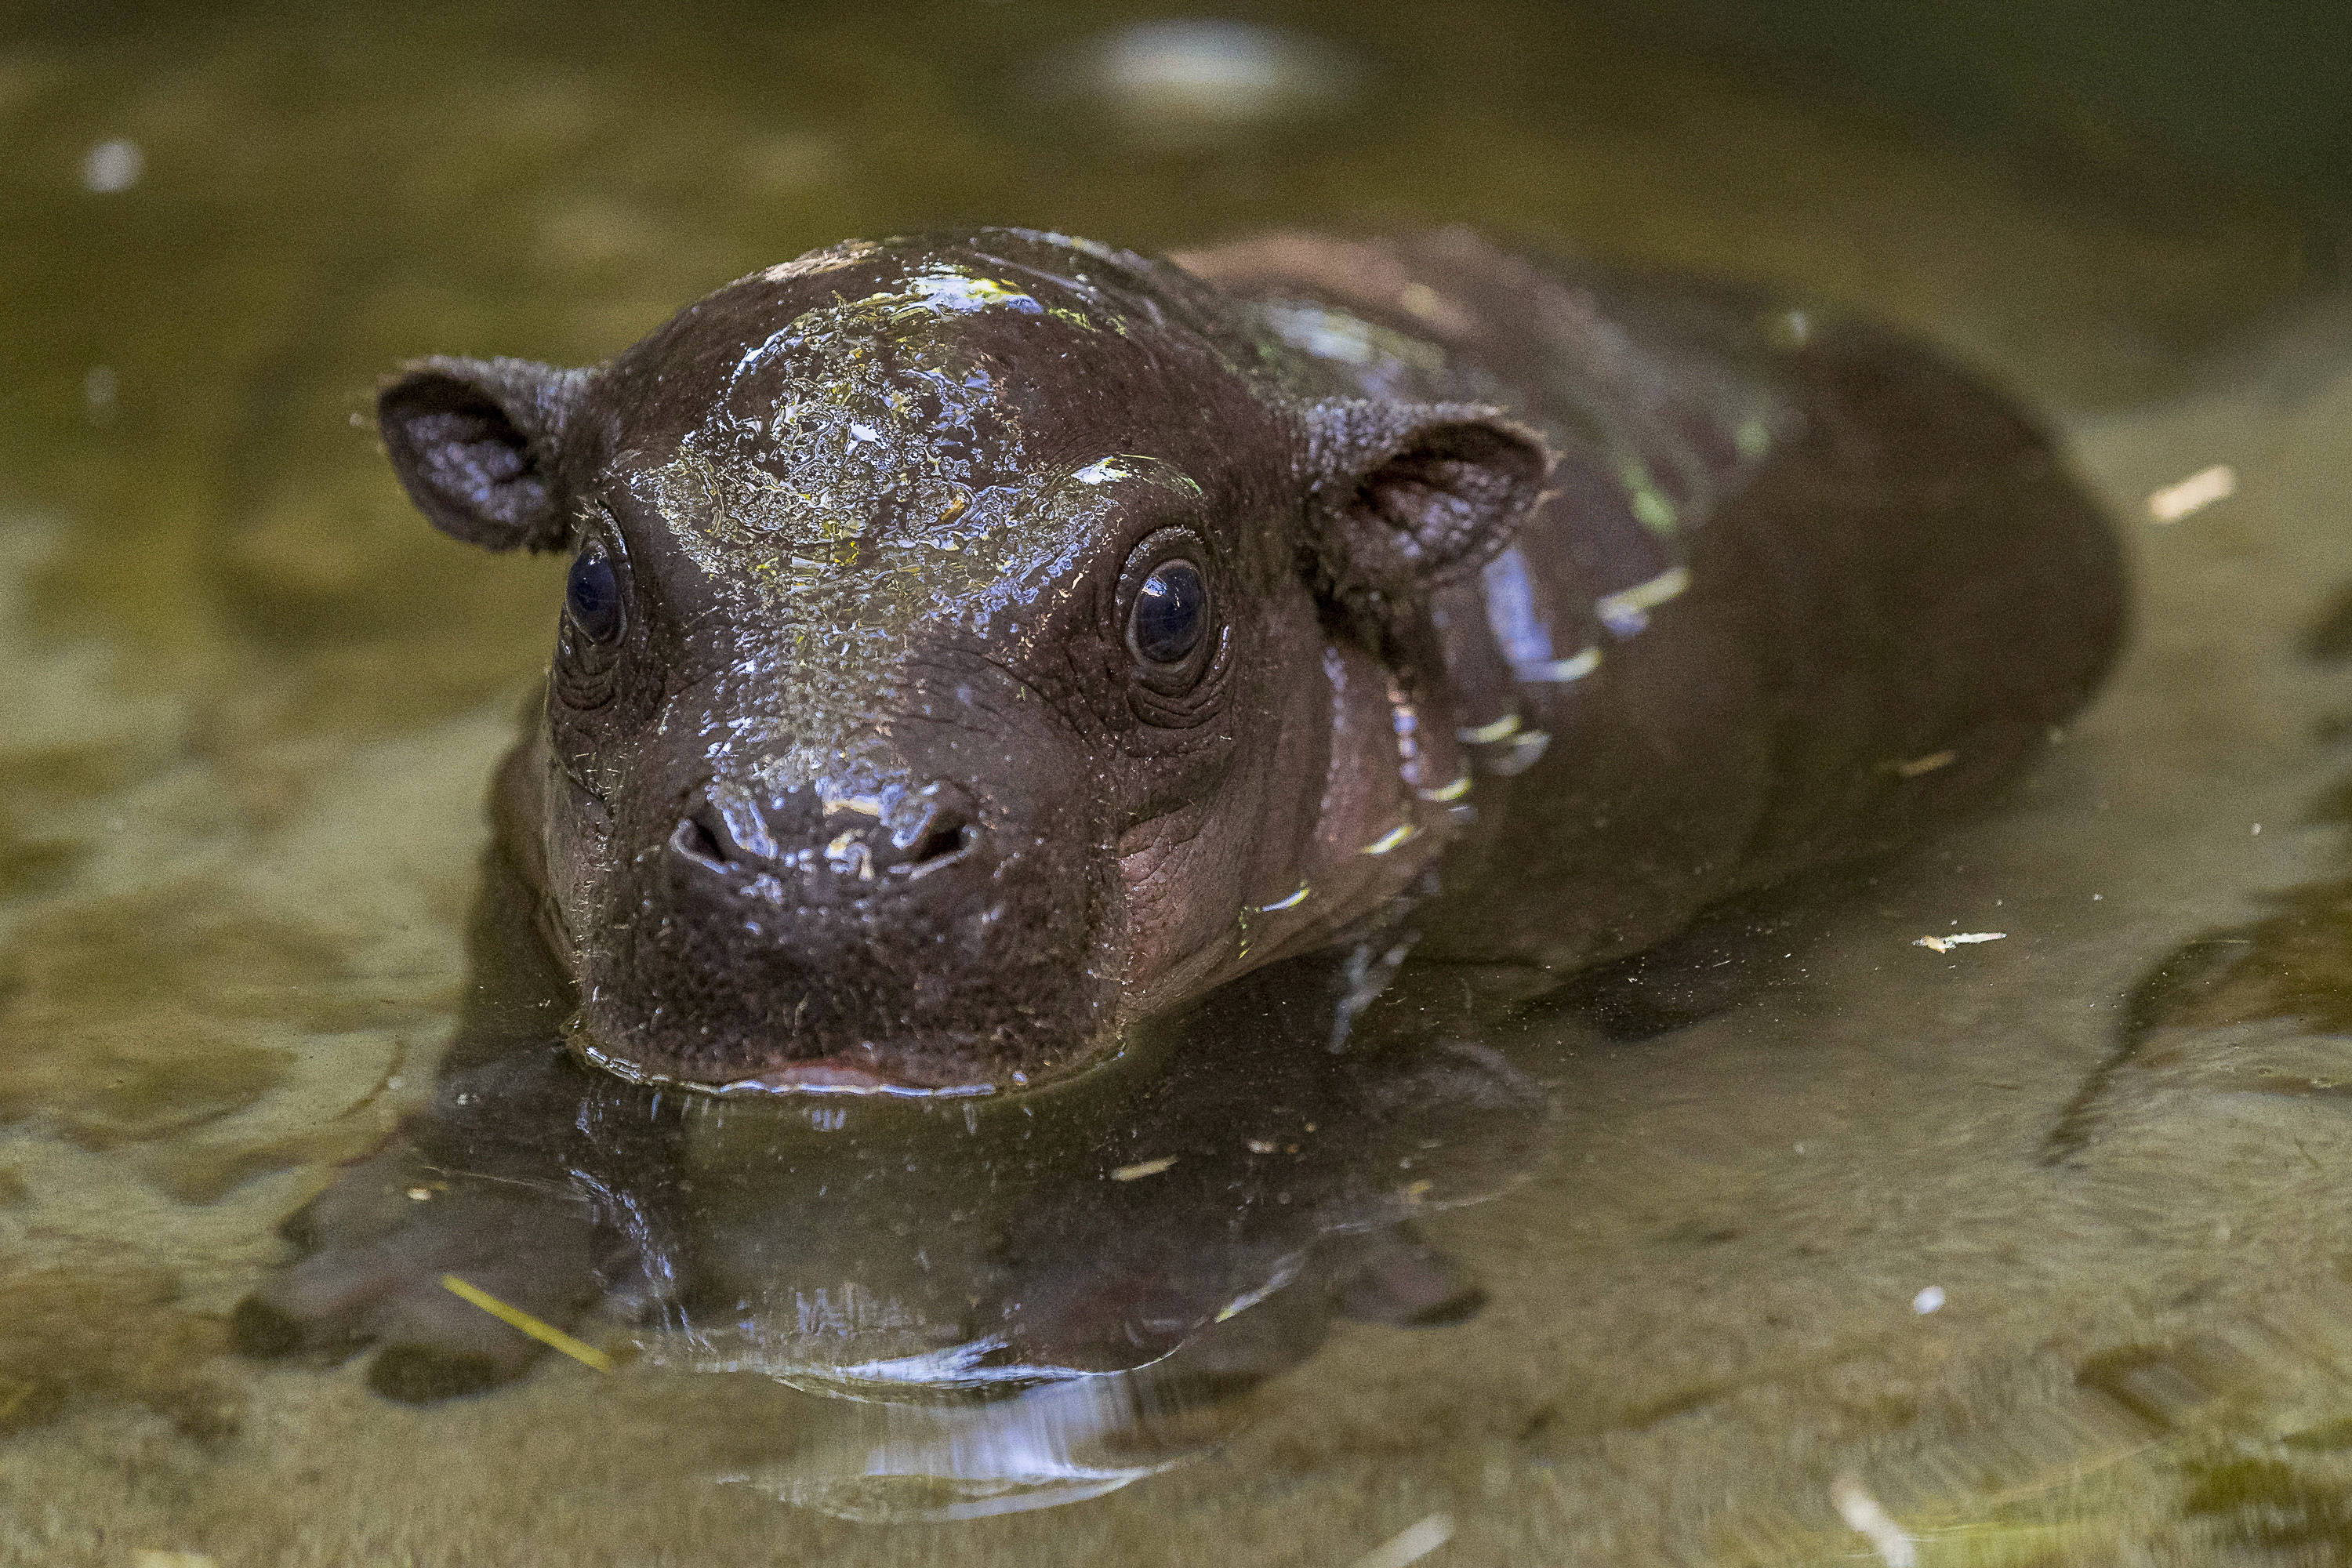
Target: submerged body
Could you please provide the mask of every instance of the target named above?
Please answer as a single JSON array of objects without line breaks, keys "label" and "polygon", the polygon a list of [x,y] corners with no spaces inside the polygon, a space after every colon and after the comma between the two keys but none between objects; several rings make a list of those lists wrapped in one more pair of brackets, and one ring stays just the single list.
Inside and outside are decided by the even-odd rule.
[{"label": "submerged body", "polygon": [[577,1048],[625,1077],[743,1090],[970,1091],[1042,1081],[1104,1058],[1127,1025],[1171,1012],[1274,959],[1327,949],[1348,957],[1360,994],[1412,936],[1425,953],[1567,974],[1657,942],[1713,904],[1821,862],[1885,849],[1989,792],[2095,685],[2120,636],[2123,594],[2116,542],[2030,421],[1932,354],[1885,333],[1686,285],[1652,285],[1535,265],[1456,231],[1381,242],[1279,236],[1160,263],[1060,237],[997,230],[837,247],[730,284],[609,364],[580,373],[505,362],[429,361],[386,389],[383,426],[402,478],[436,524],[478,542],[577,552],[548,700],[500,775],[498,822],[582,997]]}]

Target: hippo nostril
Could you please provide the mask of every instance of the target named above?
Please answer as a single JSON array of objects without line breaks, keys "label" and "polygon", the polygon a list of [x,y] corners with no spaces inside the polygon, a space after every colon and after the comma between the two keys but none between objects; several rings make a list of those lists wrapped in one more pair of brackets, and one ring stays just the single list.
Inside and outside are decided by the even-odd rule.
[{"label": "hippo nostril", "polygon": [[721,839],[701,818],[701,813],[679,820],[669,839],[669,847],[676,854],[717,871],[725,872],[734,868]]},{"label": "hippo nostril", "polygon": [[885,811],[881,802],[856,798],[824,800],[808,791],[790,792],[764,803],[723,780],[689,795],[665,844],[668,856],[719,875],[732,887],[751,876],[755,889],[772,878],[794,878],[803,893],[820,897],[856,896],[884,872],[916,878],[961,859],[983,837],[968,801],[941,785],[929,786],[919,797],[896,803],[914,809]]},{"label": "hippo nostril", "polygon": [[901,826],[890,836],[892,870],[916,877],[957,858],[979,838],[979,831],[967,812],[939,800],[934,794],[919,818]]},{"label": "hippo nostril", "polygon": [[918,870],[959,853],[971,844],[975,835],[972,827],[960,820],[950,819],[945,821],[936,820],[909,848],[904,863],[910,871]]}]

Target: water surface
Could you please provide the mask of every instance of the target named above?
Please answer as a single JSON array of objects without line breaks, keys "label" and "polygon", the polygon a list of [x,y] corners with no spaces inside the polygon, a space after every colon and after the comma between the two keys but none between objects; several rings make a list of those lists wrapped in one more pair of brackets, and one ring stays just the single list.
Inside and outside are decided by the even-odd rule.
[{"label": "water surface", "polygon": [[[2352,584],[2352,311],[2326,293],[2310,219],[2194,177],[2027,170],[1656,50],[1545,6],[1455,6],[1438,38],[1416,11],[1268,10],[1280,47],[1121,34],[1139,11],[964,4],[786,14],[703,5],[555,21],[526,6],[243,9],[25,26],[0,57],[0,1562],[122,1563],[144,1549],[241,1563],[1344,1563],[1441,1515],[1433,1563],[1867,1561],[1834,1498],[1874,1497],[1931,1563],[2326,1560],[2352,1527],[2352,1223],[2339,1194],[2352,1151],[2352,864],[2344,855],[2352,696],[2343,595]],[[2126,534],[2139,578],[2137,645],[2110,689],[2001,809],[1813,910],[1727,1013],[1634,1042],[1562,1007],[1481,1018],[1474,1043],[1541,1091],[1541,1122],[1407,1131],[1462,1152],[1464,1181],[1407,1216],[1365,1199],[1329,1237],[1409,1220],[1484,1299],[1468,1321],[1407,1330],[1294,1307],[1343,1274],[1321,1229],[1271,1233],[1261,1285],[1293,1251],[1327,1258],[1226,1321],[1281,1328],[1150,1410],[857,1404],[801,1363],[723,1373],[624,1322],[580,1331],[637,1358],[607,1375],[556,1356],[495,1394],[417,1407],[373,1393],[367,1366],[262,1365],[224,1353],[229,1310],[293,1251],[273,1226],[427,1100],[459,1000],[488,774],[552,634],[554,567],[474,556],[412,515],[355,416],[384,367],[429,351],[593,360],[727,279],[841,237],[959,221],[1023,222],[1153,248],[1270,224],[1463,221],[1537,244],[1731,273],[1873,309],[1942,342],[2046,410]],[[1001,1457],[1010,1430],[1087,1436],[1102,1496],[968,1521],[908,1519],[898,1493],[842,1490],[885,1451],[938,1472],[967,1432]],[[890,1243],[796,1254],[793,1303],[983,1222],[913,1180],[827,1212]],[[990,1226],[1159,1237],[1160,1256],[1234,1258],[1192,1226],[1214,1206],[1142,1197],[1183,1165],[1121,1184],[1171,1228],[1069,1222],[1069,1198],[1009,1181]],[[2148,494],[2223,463],[2236,492],[2170,524],[2150,519]],[[1321,1188],[1392,1199],[1420,1177],[1365,1185],[1370,1136]],[[822,1135],[877,1150],[910,1129],[848,1121]],[[1938,953],[1921,936],[2004,932]],[[698,1157],[742,1171],[717,1134]]]}]

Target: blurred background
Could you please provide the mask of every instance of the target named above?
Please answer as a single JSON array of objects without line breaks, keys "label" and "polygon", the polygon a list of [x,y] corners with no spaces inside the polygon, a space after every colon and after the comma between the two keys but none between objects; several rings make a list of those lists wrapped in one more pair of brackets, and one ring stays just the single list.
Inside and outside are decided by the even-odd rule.
[{"label": "blurred background", "polygon": [[1050,226],[1151,249],[1279,223],[1360,226],[1465,221],[1538,245],[1746,275],[1867,306],[1929,332],[2040,396],[2094,406],[2159,394],[2217,346],[2337,275],[2352,206],[2352,9],[2323,0],[2069,0],[2060,3],[1716,0],[1255,5],[1197,12],[1105,0],[936,0],[872,5],[287,5],[18,4],[0,13],[0,504],[56,516],[65,527],[36,595],[40,615],[125,636],[175,690],[213,669],[238,694],[219,722],[396,726],[462,708],[528,673],[545,646],[545,574],[482,568],[414,521],[354,421],[385,368],[429,351],[594,361],[732,276],[847,236],[980,221]]}]

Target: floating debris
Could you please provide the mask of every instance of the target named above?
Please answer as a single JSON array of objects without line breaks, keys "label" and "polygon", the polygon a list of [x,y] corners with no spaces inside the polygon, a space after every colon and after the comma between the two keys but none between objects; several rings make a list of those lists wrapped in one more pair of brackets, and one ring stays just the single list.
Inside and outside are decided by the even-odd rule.
[{"label": "floating debris", "polygon": [[609,1373],[613,1370],[612,1357],[537,1318],[494,1297],[454,1275],[445,1273],[440,1281],[445,1289],[526,1334],[599,1372]]},{"label": "floating debris", "polygon": [[1839,1476],[1830,1486],[1830,1500],[1848,1526],[1869,1542],[1888,1568],[1916,1568],[1918,1555],[1916,1542],[1851,1473]]},{"label": "floating debris", "polygon": [[1122,1182],[1132,1181],[1158,1174],[1171,1168],[1177,1161],[1177,1156],[1171,1155],[1149,1160],[1114,1169],[1110,1173],[1112,1180]]},{"label": "floating debris", "polygon": [[1445,1544],[1455,1531],[1451,1515],[1439,1511],[1424,1518],[1357,1560],[1354,1568],[1401,1568],[1416,1562]]},{"label": "floating debris", "polygon": [[1938,953],[1947,952],[1958,946],[1988,942],[2005,939],[2008,933],[1998,931],[1956,933],[1947,936],[1924,936],[1915,940],[1913,945],[1922,946]]},{"label": "floating debris", "polygon": [[1328,114],[1353,99],[1364,73],[1353,57],[1318,38],[1283,29],[1229,20],[1183,19],[1139,23],[1103,37],[1058,59],[1056,68],[1037,79],[1047,96],[1076,94],[1093,99],[1139,141],[1168,145],[1195,143],[1235,132]]},{"label": "floating debris", "polygon": [[110,365],[93,365],[84,375],[83,387],[86,412],[93,423],[103,424],[110,422],[114,416],[120,389],[119,375]]},{"label": "floating debris", "polygon": [[1906,761],[1895,761],[1891,763],[1892,770],[1900,777],[1906,780],[1923,775],[1948,766],[1958,759],[1958,752],[1953,750],[1944,750]]},{"label": "floating debris", "polygon": [[1912,1306],[1914,1312],[1924,1316],[1938,1310],[1947,1303],[1947,1294],[1940,1286],[1929,1285],[1920,1290],[1913,1300]]},{"label": "floating debris", "polygon": [[138,183],[144,172],[144,153],[138,144],[129,140],[116,139],[101,142],[88,150],[80,165],[80,181],[86,190],[95,194],[115,194],[128,189]]},{"label": "floating debris", "polygon": [[1595,601],[1595,611],[1612,634],[1622,639],[1638,634],[1647,626],[1650,611],[1681,595],[1689,588],[1692,579],[1687,567],[1676,565],[1653,578]]},{"label": "floating debris", "polygon": [[2173,485],[2152,491],[2147,500],[2148,515],[2158,523],[2175,522],[2235,493],[2238,479],[2233,468],[2227,465],[2216,465],[2199,471]]}]

